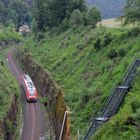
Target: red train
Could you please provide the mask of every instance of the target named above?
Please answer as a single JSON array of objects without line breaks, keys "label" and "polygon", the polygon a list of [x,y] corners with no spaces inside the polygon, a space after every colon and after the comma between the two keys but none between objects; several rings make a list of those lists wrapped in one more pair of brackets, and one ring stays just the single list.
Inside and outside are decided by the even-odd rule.
[{"label": "red train", "polygon": [[30,75],[25,74],[22,76],[23,82],[23,88],[25,92],[26,97],[28,102],[36,102],[38,97],[37,89],[35,87],[30,77],[28,76]]}]

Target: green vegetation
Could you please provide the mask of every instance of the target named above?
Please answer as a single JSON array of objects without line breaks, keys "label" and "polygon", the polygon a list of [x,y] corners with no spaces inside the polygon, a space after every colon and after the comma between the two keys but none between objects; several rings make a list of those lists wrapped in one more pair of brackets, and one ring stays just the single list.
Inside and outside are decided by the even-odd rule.
[{"label": "green vegetation", "polygon": [[[73,112],[72,121],[72,138],[77,134],[77,130],[80,130],[80,135],[85,129],[87,123],[92,115],[97,115],[110,93],[110,89],[115,85],[119,84],[127,67],[136,53],[139,53],[140,49],[139,47],[140,43],[140,28],[127,28],[125,27],[117,29],[109,29],[102,27],[96,27],[97,23],[102,19],[100,13],[94,6],[90,9],[86,8],[85,0],[35,0],[33,4],[27,0],[27,2],[20,0],[2,0],[0,3],[0,27],[9,27],[5,32],[5,28],[0,33],[0,42],[14,41],[19,42],[22,38],[17,34],[10,31],[14,29],[19,32],[19,27],[25,24],[31,25],[35,37],[37,37],[38,41],[34,41],[33,35],[30,37],[27,36],[24,42],[23,41],[25,50],[31,52],[33,57],[38,60],[40,64],[51,72],[53,77],[56,81],[64,90],[65,96],[65,100]],[[119,140],[132,139],[140,139],[138,132],[140,124],[139,120],[140,110],[140,102],[138,93],[140,78],[138,78],[132,90],[129,94],[124,103],[123,107],[116,116],[112,118],[109,122],[102,127],[93,139],[107,140],[107,138],[111,140],[115,138]],[[18,86],[9,70],[8,70],[4,56],[7,50],[3,50],[0,55],[0,87],[1,91],[0,98],[0,121],[4,119],[6,112],[9,110],[11,101],[13,95],[18,93]],[[125,23],[139,23],[140,11],[140,0],[127,0],[127,4],[124,10]],[[11,131],[13,128],[12,123],[7,119],[7,131]],[[39,100],[46,105],[47,99],[43,98]]]},{"label": "green vegetation", "polygon": [[72,116],[72,134],[76,135],[78,128],[81,133],[85,129],[86,125],[92,114],[97,115],[103,104],[103,103],[107,98],[110,93],[110,89],[112,88],[114,84],[118,84],[122,78],[127,67],[136,53],[138,53],[140,49],[139,48],[140,43],[139,36],[140,38],[139,29],[140,28],[134,29],[125,28],[125,27],[117,29],[107,29],[103,27],[99,27],[95,29],[89,26],[81,26],[75,29],[72,28],[58,35],[55,35],[50,32],[45,33],[46,38],[39,42],[34,42],[32,37],[28,37],[24,43],[25,50],[32,52],[33,57],[39,61],[43,66],[51,72],[53,77],[56,81],[64,90],[66,103],[70,106],[72,112],[74,112]]},{"label": "green vegetation", "polygon": [[91,25],[96,26],[97,22],[101,21],[101,17],[100,12],[95,8],[97,7],[93,7],[88,11],[87,16],[87,25]]},{"label": "green vegetation", "polygon": [[31,22],[31,11],[29,7],[25,1],[19,0],[1,0],[0,3],[0,24],[4,26],[4,27],[7,26],[14,26],[12,27],[16,29],[16,31],[18,31],[20,26],[24,24],[30,24]]},{"label": "green vegetation", "polygon": [[1,51],[0,56],[0,121],[3,121],[3,119],[11,106],[12,96],[13,98],[14,94],[17,94],[18,96],[19,90],[16,80],[15,82],[15,78],[12,75],[7,66],[6,58],[5,57],[7,50],[6,48],[5,50]]},{"label": "green vegetation", "polygon": [[66,0],[47,0],[49,1],[42,0],[41,2],[38,0],[36,0],[35,3],[34,11],[33,17],[32,28],[35,34],[34,35],[38,38],[36,39],[41,40],[44,36],[44,32],[48,31],[52,30],[51,31],[56,33],[60,33],[67,30],[72,27],[76,28],[82,25],[89,26],[87,25],[92,25],[95,27],[96,27],[96,23],[101,19],[100,13],[95,7],[90,9],[87,9],[85,2],[85,0],[70,0],[72,1]]},{"label": "green vegetation", "polygon": [[125,10],[124,13],[125,19],[125,23],[131,23],[135,24],[139,22],[140,20],[140,1],[138,0],[127,0],[127,3],[124,10]]},{"label": "green vegetation", "polygon": [[12,32],[7,30],[5,31],[0,32],[0,42],[4,41],[8,42],[9,41],[13,41],[17,42],[17,43],[21,41],[21,37],[18,33],[14,32]]},{"label": "green vegetation", "polygon": [[137,78],[134,84],[133,88],[129,93],[126,98],[124,102],[125,103],[120,110],[118,114],[114,117],[106,124],[102,126],[102,127],[93,138],[93,140],[105,140],[106,138],[109,140],[128,140],[126,139],[133,140],[139,140],[140,138],[140,132],[139,134],[140,126],[140,93],[139,95],[140,88],[139,83],[140,85],[140,69],[137,73]]}]

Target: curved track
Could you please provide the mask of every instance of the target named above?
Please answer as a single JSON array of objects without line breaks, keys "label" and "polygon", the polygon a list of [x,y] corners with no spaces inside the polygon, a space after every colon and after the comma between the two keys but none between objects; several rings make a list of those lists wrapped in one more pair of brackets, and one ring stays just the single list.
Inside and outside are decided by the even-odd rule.
[{"label": "curved track", "polygon": [[14,49],[11,49],[7,54],[7,61],[9,68],[12,72],[16,78],[20,86],[22,95],[23,97],[23,113],[24,119],[23,117],[24,122],[23,123],[23,127],[22,131],[21,140],[43,140],[45,139],[46,127],[45,112],[42,108],[40,103],[39,102],[35,103],[28,103],[25,98],[24,93],[22,89],[21,76],[23,73],[23,72],[17,64],[15,60],[14,59],[13,55],[14,53]]}]

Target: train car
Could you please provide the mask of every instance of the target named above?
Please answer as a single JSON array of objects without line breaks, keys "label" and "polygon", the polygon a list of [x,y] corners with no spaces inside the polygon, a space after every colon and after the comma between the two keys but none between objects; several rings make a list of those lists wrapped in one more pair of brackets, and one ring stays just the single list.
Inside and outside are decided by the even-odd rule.
[{"label": "train car", "polygon": [[26,96],[28,102],[36,102],[38,97],[37,89],[35,87],[30,77],[28,76],[30,75],[25,74],[22,76],[23,82],[23,88],[25,92],[25,96]]}]

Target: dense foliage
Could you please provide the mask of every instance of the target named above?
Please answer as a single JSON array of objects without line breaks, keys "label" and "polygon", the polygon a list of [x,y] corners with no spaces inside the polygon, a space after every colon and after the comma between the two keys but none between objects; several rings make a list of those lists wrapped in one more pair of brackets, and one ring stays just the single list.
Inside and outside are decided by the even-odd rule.
[{"label": "dense foliage", "polygon": [[85,0],[70,0],[72,1],[66,0],[47,0],[49,1],[43,0],[36,0],[35,3],[35,9],[34,7],[35,12],[34,15],[36,23],[36,27],[38,31],[45,31],[46,27],[51,28],[55,26],[59,26],[65,19],[68,19],[73,11],[73,10],[78,9],[82,12],[86,10]]},{"label": "dense foliage", "polygon": [[124,13],[125,19],[125,23],[134,23],[134,24],[139,22],[140,20],[140,0],[127,0],[127,5],[125,6]]},{"label": "dense foliage", "polygon": [[43,33],[51,29],[52,31],[56,33],[57,32],[59,33],[63,31],[68,30],[71,26],[76,27],[80,26],[81,25],[92,25],[96,26],[96,24],[101,18],[100,13],[95,7],[88,10],[85,3],[85,0],[70,0],[72,1],[66,0],[47,0],[49,1],[43,0],[35,0],[34,14],[33,26],[33,30],[40,40],[43,36],[42,32]]},{"label": "dense foliage", "polygon": [[14,41],[18,43],[21,41],[21,36],[15,32],[13,32],[6,30],[8,31],[0,32],[0,42],[4,41],[8,42],[9,41]]},{"label": "dense foliage", "polygon": [[18,31],[19,27],[24,24],[30,24],[31,20],[31,16],[30,11],[28,6],[24,1],[20,0],[0,0],[0,23],[4,26],[8,26],[12,24],[14,25],[17,31]]}]

